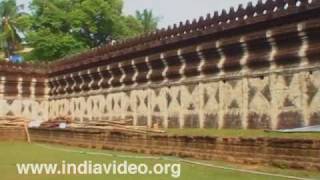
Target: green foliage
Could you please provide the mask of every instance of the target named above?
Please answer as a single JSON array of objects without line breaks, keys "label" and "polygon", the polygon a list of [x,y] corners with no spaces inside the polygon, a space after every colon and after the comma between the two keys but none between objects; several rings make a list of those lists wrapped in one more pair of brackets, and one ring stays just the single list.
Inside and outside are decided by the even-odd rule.
[{"label": "green foliage", "polygon": [[68,34],[60,33],[53,33],[49,31],[51,30],[45,29],[40,29],[39,31],[35,32],[29,34],[30,44],[32,44],[34,49],[33,48],[32,54],[30,58],[42,60],[53,60],[80,51],[86,47],[84,43],[75,39],[72,35]]},{"label": "green foliage", "polygon": [[137,12],[136,17],[132,16],[125,16],[122,14],[123,4],[123,0],[33,0],[30,5],[31,14],[22,13],[20,12],[15,0],[5,0],[0,2],[0,14],[2,18],[2,22],[0,26],[1,31],[0,36],[1,47],[5,50],[7,58],[13,52],[21,49],[21,42],[26,42],[28,46],[33,48],[31,54],[23,54],[26,59],[51,61],[86,49],[102,46],[109,43],[113,40],[117,40],[135,36],[142,33],[155,30],[159,19],[153,15],[152,11],[146,10],[142,12]]},{"label": "green foliage", "polygon": [[26,28],[30,22],[28,22],[29,18],[27,14],[19,12],[19,7],[17,7],[16,2],[15,0],[4,0],[0,2],[0,16],[1,20],[0,27],[0,41],[1,49],[4,50],[5,54],[6,57],[10,56],[13,52],[14,51],[19,50],[21,47],[21,43],[23,38],[22,36]]},{"label": "green foliage", "polygon": [[159,21],[159,17],[155,17],[153,14],[152,10],[149,10],[145,9],[141,12],[142,11],[136,11],[136,18],[142,23],[143,27],[143,30],[146,34],[146,32],[150,32],[156,30]]},{"label": "green foliage", "polygon": [[70,13],[70,20],[73,32],[79,38],[87,43],[90,47],[94,47],[102,45],[108,42],[112,38],[113,34],[117,28],[117,23],[121,23],[125,18],[121,16],[122,1],[116,0],[84,0],[79,3],[76,3]]},{"label": "green foliage", "polygon": [[136,35],[142,31],[142,25],[137,19],[131,16],[126,16],[122,15],[123,4],[122,0],[33,0],[30,7],[31,7],[33,20],[31,30],[28,36],[28,42],[34,49],[32,53],[34,58],[40,60],[52,60],[90,48],[104,45],[110,42],[110,41],[129,37]]},{"label": "green foliage", "polygon": [[134,17],[133,16],[130,16],[126,17],[121,17],[121,18],[115,26],[114,29],[113,39],[123,39],[135,36],[138,34],[141,34],[143,27],[141,23]]}]

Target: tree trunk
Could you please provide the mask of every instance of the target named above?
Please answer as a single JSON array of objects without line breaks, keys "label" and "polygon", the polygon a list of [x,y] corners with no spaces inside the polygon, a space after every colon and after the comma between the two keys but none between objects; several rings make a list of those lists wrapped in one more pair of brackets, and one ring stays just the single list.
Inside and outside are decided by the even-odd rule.
[{"label": "tree trunk", "polygon": [[[8,37],[5,37],[4,43],[5,43],[4,47],[3,47],[5,55],[5,58],[9,58],[10,56],[11,55],[12,55],[14,47],[14,43],[13,45],[12,42],[11,43]],[[7,27],[8,29],[9,25],[9,19],[8,17],[4,17],[2,21],[2,27],[5,28]]]}]

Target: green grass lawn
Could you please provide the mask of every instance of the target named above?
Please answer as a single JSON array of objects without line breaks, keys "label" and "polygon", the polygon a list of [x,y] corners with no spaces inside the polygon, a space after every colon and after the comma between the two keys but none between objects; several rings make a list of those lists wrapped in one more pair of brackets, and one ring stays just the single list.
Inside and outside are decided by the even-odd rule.
[{"label": "green grass lawn", "polygon": [[[129,157],[116,157],[120,155],[129,155],[142,156],[141,154],[123,153],[101,150],[84,149],[78,148],[55,145],[50,145],[28,144],[21,142],[0,142],[0,179],[3,180],[44,180],[58,180],[62,179],[73,180],[83,180],[87,179],[98,180],[116,179],[123,180],[127,179],[132,180],[140,179],[145,180],[153,179],[157,180],[174,179],[169,175],[127,175],[123,176],[109,175],[101,175],[97,176],[89,175],[75,175],[67,176],[51,175],[47,176],[43,175],[17,175],[16,163],[59,163],[64,160],[70,163],[80,163],[86,160],[89,160],[95,163],[109,163],[115,160],[118,162],[127,161],[130,163],[145,163],[149,165],[152,165],[156,163],[178,163],[177,161],[158,159],[159,160],[149,159],[140,159]],[[253,174],[236,171],[203,166],[186,163],[181,163],[181,177],[178,179],[189,180],[207,180],[219,179],[226,180],[275,180],[288,179],[286,178],[274,177],[270,176]],[[273,173],[315,179],[320,179],[320,173],[316,172],[300,171],[261,167],[243,167],[240,165],[233,165],[222,162],[214,162],[210,161],[205,163],[236,168],[246,168]],[[101,153],[106,153],[115,155],[117,156],[106,156]],[[101,154],[89,154],[84,152],[87,151]],[[63,151],[62,149],[66,149],[68,151]]]},{"label": "green grass lawn", "polygon": [[262,130],[247,130],[223,129],[219,130],[215,129],[202,129],[196,128],[198,129],[168,129],[168,134],[173,135],[179,135],[200,136],[208,136],[229,137],[268,137],[272,138],[276,137],[283,138],[305,138],[320,139],[320,133],[289,133],[269,132],[265,132]]}]

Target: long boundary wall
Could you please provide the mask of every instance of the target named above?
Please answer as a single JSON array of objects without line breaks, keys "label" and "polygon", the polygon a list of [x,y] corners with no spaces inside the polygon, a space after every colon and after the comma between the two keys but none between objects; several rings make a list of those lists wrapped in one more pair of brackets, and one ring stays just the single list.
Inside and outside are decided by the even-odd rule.
[{"label": "long boundary wall", "polygon": [[254,129],[283,128],[291,128],[309,125],[315,125],[320,123],[320,114],[319,110],[320,94],[318,89],[319,83],[320,71],[316,70],[311,73],[309,71],[272,73],[255,77],[242,77],[226,80],[195,82],[189,84],[175,85],[156,88],[147,88],[120,92],[100,94],[82,97],[76,97],[50,101],[50,108],[54,116],[59,115],[70,115],[75,119],[82,121],[106,119],[133,118],[136,125],[147,125],[151,126],[156,123],[162,127],[175,128],[248,128]]},{"label": "long boundary wall", "polygon": [[[164,156],[175,156],[185,158],[191,158],[205,160],[219,160],[250,165],[263,165],[274,166],[282,168],[287,168],[311,170],[320,171],[320,140],[304,139],[268,138],[232,138],[210,137],[177,136],[155,135],[144,135],[94,129],[90,130],[72,129],[57,129],[35,128],[29,130],[32,143],[42,143],[59,144],[71,146],[76,146],[86,148],[91,148],[141,153]],[[26,136],[23,128],[0,128],[0,140],[5,141],[26,141]]]},{"label": "long boundary wall", "polygon": [[133,134],[96,130],[89,131],[76,129],[70,130],[32,129],[30,131],[32,141],[37,142],[53,143],[74,146],[78,146],[88,148],[93,148],[140,153],[144,153],[156,155],[160,155],[186,157],[199,159],[212,160],[223,160],[231,162],[254,165],[266,165],[289,168],[315,170],[320,171],[320,140],[297,139],[265,138],[229,138],[207,137],[170,136],[166,136]]},{"label": "long boundary wall", "polygon": [[[245,7],[241,5],[236,9],[224,10],[220,13],[209,14],[191,22],[187,21],[164,30],[160,30],[104,47],[100,47],[81,54],[59,60],[45,66],[23,65],[14,73],[5,73],[12,71],[9,64],[0,64],[1,69],[9,69],[1,74],[0,88],[1,104],[0,115],[20,115],[33,118],[38,117],[44,119],[65,115],[71,116],[80,122],[94,120],[132,118],[135,125],[157,125],[167,128],[231,128],[270,129],[289,128],[320,124],[320,89],[320,37],[320,0],[268,0],[264,3],[260,1],[255,5],[249,4]],[[25,72],[24,67],[33,69]]]}]

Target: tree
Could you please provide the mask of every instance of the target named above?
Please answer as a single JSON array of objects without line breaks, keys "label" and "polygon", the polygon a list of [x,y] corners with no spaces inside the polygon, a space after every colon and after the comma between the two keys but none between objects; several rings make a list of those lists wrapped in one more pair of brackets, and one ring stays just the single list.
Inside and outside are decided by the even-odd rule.
[{"label": "tree", "polygon": [[142,11],[136,11],[136,17],[140,22],[141,20],[142,26],[143,24],[143,29],[144,33],[150,32],[156,30],[159,21],[159,17],[155,17],[153,14],[152,10],[149,10],[145,9],[141,12]]},{"label": "tree", "polygon": [[102,46],[110,42],[110,41],[129,37],[136,35],[142,31],[142,25],[137,19],[131,16],[124,16],[122,13],[123,4],[122,0],[33,0],[31,4],[31,9],[33,20],[32,30],[28,35],[28,41],[33,48],[34,46],[33,58],[41,60],[52,60],[90,48]]},{"label": "tree", "polygon": [[28,60],[35,60],[48,61],[52,60],[72,54],[76,53],[84,49],[85,49],[86,45],[80,41],[76,40],[71,34],[57,33],[53,33],[48,29],[44,28],[42,29],[41,29],[36,32],[30,32],[28,37],[29,41],[33,48],[33,49],[30,56],[29,54]]},{"label": "tree", "polygon": [[15,0],[5,0],[0,2],[0,13],[1,19],[0,30],[0,34],[1,48],[4,50],[6,59],[7,58],[14,53],[13,52],[21,48],[22,37],[21,37],[24,31],[24,27],[25,29],[28,25],[27,20],[28,19],[27,14],[19,12],[19,6],[18,8]]}]

